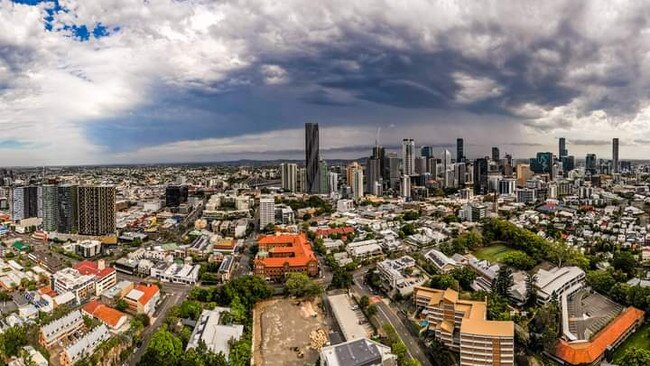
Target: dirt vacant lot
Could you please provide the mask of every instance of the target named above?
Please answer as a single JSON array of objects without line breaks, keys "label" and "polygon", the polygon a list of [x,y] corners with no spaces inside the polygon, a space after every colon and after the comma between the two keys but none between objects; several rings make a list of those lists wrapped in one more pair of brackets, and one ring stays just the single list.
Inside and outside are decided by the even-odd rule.
[{"label": "dirt vacant lot", "polygon": [[[327,334],[329,330],[321,310],[316,303],[285,299],[276,299],[260,303],[255,309],[254,344],[253,365],[258,366],[283,365],[300,366],[310,363],[317,361],[318,352],[310,347],[310,334],[314,331],[321,329]],[[299,352],[304,353],[303,357],[299,359]]]}]

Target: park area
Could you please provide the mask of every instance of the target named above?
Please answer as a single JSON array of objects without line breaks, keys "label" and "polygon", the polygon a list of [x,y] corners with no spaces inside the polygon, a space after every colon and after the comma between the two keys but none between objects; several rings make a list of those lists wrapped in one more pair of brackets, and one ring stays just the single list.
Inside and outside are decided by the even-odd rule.
[{"label": "park area", "polygon": [[639,330],[633,334],[622,344],[617,348],[614,354],[614,363],[618,362],[628,349],[635,348],[650,350],[650,323],[645,323]]},{"label": "park area", "polygon": [[505,257],[509,254],[519,252],[515,249],[513,249],[501,243],[497,243],[486,247],[481,248],[473,252],[473,255],[477,258],[482,260],[486,260],[492,263],[501,263],[504,257]]},{"label": "park area", "polygon": [[330,328],[318,303],[319,300],[313,301],[290,299],[274,299],[260,303],[254,308],[253,364],[257,366],[270,365],[282,365],[301,366],[307,364],[313,364],[318,358],[320,348],[325,345]]}]

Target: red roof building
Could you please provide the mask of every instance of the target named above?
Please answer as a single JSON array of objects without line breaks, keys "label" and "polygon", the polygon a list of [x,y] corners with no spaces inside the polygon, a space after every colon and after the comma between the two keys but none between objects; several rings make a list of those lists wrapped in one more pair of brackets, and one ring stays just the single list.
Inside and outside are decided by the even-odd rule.
[{"label": "red roof building", "polygon": [[111,267],[106,267],[103,259],[96,262],[85,260],[78,263],[73,267],[82,275],[94,275],[96,282],[96,295],[98,296],[106,290],[116,285],[117,281],[117,278],[115,269]]},{"label": "red roof building", "polygon": [[555,356],[562,360],[569,365],[589,365],[594,364],[602,359],[606,350],[609,346],[616,347],[619,345],[640,326],[643,324],[645,312],[630,306],[587,342],[568,342],[564,340],[560,340],[555,351]]},{"label": "red roof building", "polygon": [[349,234],[354,233],[355,229],[352,227],[340,227],[336,228],[333,228],[317,229],[315,233],[317,238],[321,238],[328,237],[333,234],[339,234],[343,236]]},{"label": "red roof building", "polygon": [[110,328],[113,329],[118,329],[126,323],[128,319],[126,314],[115,309],[109,307],[97,300],[93,300],[82,307],[82,312],[87,315],[95,318],[99,320]]},{"label": "red roof building", "polygon": [[128,306],[130,312],[138,314],[142,314],[153,315],[156,305],[160,299],[160,292],[158,286],[151,284],[140,284],[133,288],[124,298]]},{"label": "red roof building", "polygon": [[304,234],[293,235],[287,234],[281,235],[273,235],[265,236],[258,240],[259,251],[257,257],[254,262],[254,273],[271,280],[281,280],[287,273],[294,272],[306,273],[310,276],[316,276],[318,273],[318,262],[309,242]]}]

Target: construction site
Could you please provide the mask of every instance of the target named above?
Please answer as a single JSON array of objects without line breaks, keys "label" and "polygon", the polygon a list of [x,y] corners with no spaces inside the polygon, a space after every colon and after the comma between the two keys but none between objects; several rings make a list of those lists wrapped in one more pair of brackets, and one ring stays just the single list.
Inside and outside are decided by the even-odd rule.
[{"label": "construction site", "polygon": [[258,366],[271,365],[299,365],[312,364],[317,360],[320,349],[328,343],[328,334],[331,328],[320,306],[320,299],[312,300],[273,299],[258,304],[254,310],[253,339],[253,347],[254,351],[252,365]]}]

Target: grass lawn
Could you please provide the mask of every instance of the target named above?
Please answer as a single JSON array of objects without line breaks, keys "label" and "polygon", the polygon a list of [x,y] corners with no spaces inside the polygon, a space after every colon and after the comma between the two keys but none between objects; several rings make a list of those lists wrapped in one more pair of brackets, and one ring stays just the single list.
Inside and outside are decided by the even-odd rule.
[{"label": "grass lawn", "polygon": [[627,349],[635,347],[650,350],[650,323],[646,323],[635,333],[630,336],[623,344],[617,348],[614,354],[614,360],[615,364],[623,355]]},{"label": "grass lawn", "polygon": [[501,260],[506,254],[517,251],[503,244],[494,244],[487,247],[481,248],[475,251],[473,255],[479,259],[487,260],[493,263],[497,262],[501,262]]}]

